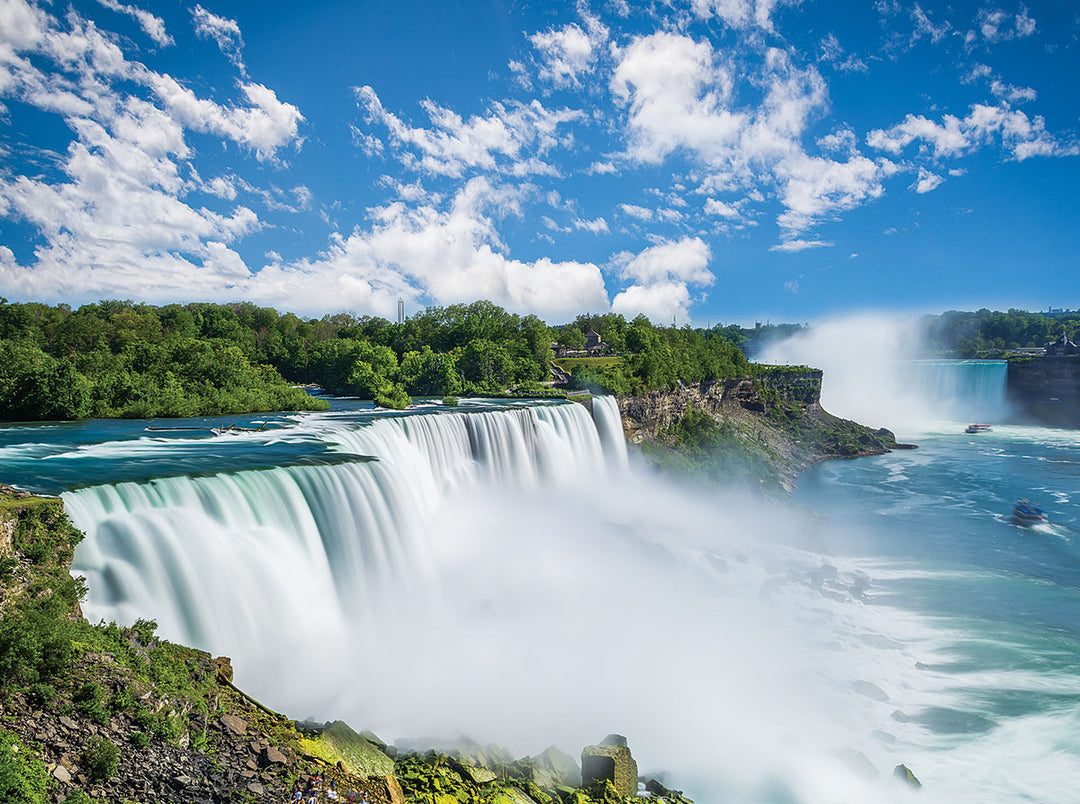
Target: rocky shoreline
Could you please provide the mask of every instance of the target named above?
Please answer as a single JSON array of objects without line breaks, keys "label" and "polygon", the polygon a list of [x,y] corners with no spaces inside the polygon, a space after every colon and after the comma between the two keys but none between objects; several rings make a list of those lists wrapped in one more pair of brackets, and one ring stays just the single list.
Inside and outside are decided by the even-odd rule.
[{"label": "rocky shoreline", "polygon": [[687,452],[688,445],[678,439],[679,424],[690,414],[704,414],[729,434],[720,451],[732,457],[750,458],[786,491],[793,490],[800,472],[820,461],[881,455],[896,449],[911,449],[915,446],[897,442],[893,433],[885,428],[876,429],[829,414],[820,405],[822,371],[815,369],[792,369],[778,367],[754,377],[705,382],[669,391],[656,391],[639,397],[618,397],[625,438],[663,467],[665,452]]}]

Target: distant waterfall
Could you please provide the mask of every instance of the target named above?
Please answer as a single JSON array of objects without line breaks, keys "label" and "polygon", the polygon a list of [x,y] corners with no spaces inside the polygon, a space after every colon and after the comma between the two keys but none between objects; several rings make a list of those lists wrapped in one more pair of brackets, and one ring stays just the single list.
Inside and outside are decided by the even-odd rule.
[{"label": "distant waterfall", "polygon": [[977,360],[919,360],[899,363],[899,382],[923,398],[928,408],[940,418],[960,420],[1000,421],[1008,415],[1005,398],[1007,367],[1006,361]]},{"label": "distant waterfall", "polygon": [[339,633],[339,619],[379,604],[385,589],[413,588],[418,596],[433,582],[429,556],[439,525],[432,519],[445,497],[479,485],[530,488],[583,484],[626,465],[626,450],[614,399],[594,399],[595,422],[579,404],[533,405],[498,411],[390,416],[365,423],[322,418],[316,434],[341,456],[341,462],[228,472],[198,477],[182,476],[85,488],[63,494],[69,517],[88,536],[77,552],[72,572],[87,575],[89,594],[83,609],[90,620],[101,618],[128,622],[151,611],[167,637],[214,650],[256,653],[268,627],[285,636],[320,628]]}]

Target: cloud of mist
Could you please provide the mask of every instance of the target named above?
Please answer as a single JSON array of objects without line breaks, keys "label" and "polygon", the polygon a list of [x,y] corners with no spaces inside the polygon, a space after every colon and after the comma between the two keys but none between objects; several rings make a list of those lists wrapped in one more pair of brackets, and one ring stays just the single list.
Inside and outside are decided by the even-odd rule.
[{"label": "cloud of mist", "polygon": [[[626,734],[643,770],[667,770],[669,783],[701,791],[700,800],[770,800],[777,786],[795,791],[793,801],[874,801],[891,788],[887,771],[901,759],[868,735],[872,723],[886,722],[890,706],[851,693],[852,685],[874,669],[858,659],[864,605],[849,591],[858,576],[841,566],[830,598],[813,582],[823,558],[801,547],[817,541],[815,519],[778,505],[765,510],[750,496],[701,494],[633,473],[615,484],[600,481],[588,488],[549,490],[473,489],[446,499],[429,528],[434,573],[426,589],[388,584],[372,610],[343,613],[351,622],[335,644],[310,645],[283,654],[306,657],[298,667],[237,662],[240,681],[301,717],[340,718],[389,738],[453,739],[461,734],[506,746],[518,756],[556,744],[573,755],[613,731]],[[882,771],[887,781],[869,785],[831,753],[845,749],[864,752]],[[282,684],[295,675],[306,683]]]},{"label": "cloud of mist", "polygon": [[758,357],[761,363],[809,365],[823,370],[821,405],[829,412],[876,428],[886,427],[899,433],[916,434],[946,422],[999,421],[1008,414],[1004,399],[1004,368],[980,361],[924,360],[924,335],[917,319],[898,318],[886,313],[868,312],[821,322],[789,338],[769,345]]}]

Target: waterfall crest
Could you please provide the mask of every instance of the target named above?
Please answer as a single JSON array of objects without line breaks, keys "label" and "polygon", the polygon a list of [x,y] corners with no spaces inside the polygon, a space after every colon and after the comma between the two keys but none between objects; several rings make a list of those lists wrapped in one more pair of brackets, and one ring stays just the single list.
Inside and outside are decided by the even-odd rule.
[{"label": "waterfall crest", "polygon": [[63,494],[70,519],[88,535],[76,554],[72,572],[87,576],[89,593],[83,609],[88,617],[129,622],[152,611],[166,637],[212,650],[257,651],[269,623],[285,637],[319,627],[337,630],[341,618],[379,606],[389,588],[421,596],[438,584],[430,565],[431,539],[438,539],[437,512],[448,495],[463,494],[476,487],[555,488],[584,483],[626,467],[626,452],[615,400],[596,398],[593,419],[584,406],[571,403],[520,406],[498,411],[412,414],[359,422],[318,416],[308,428],[343,460],[325,465],[299,465],[94,486]]}]

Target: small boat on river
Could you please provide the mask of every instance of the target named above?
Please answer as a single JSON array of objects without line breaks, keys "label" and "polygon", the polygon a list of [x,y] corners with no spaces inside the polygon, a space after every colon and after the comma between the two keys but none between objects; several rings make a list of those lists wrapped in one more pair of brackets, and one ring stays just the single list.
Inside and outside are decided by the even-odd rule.
[{"label": "small boat on river", "polygon": [[981,424],[975,423],[970,425],[965,429],[965,433],[971,434],[988,432],[992,432],[991,426],[987,424]]},{"label": "small boat on river", "polygon": [[1012,519],[1015,523],[1023,525],[1031,525],[1045,523],[1048,521],[1046,514],[1039,506],[1026,499],[1022,499],[1015,504],[1012,511]]}]

